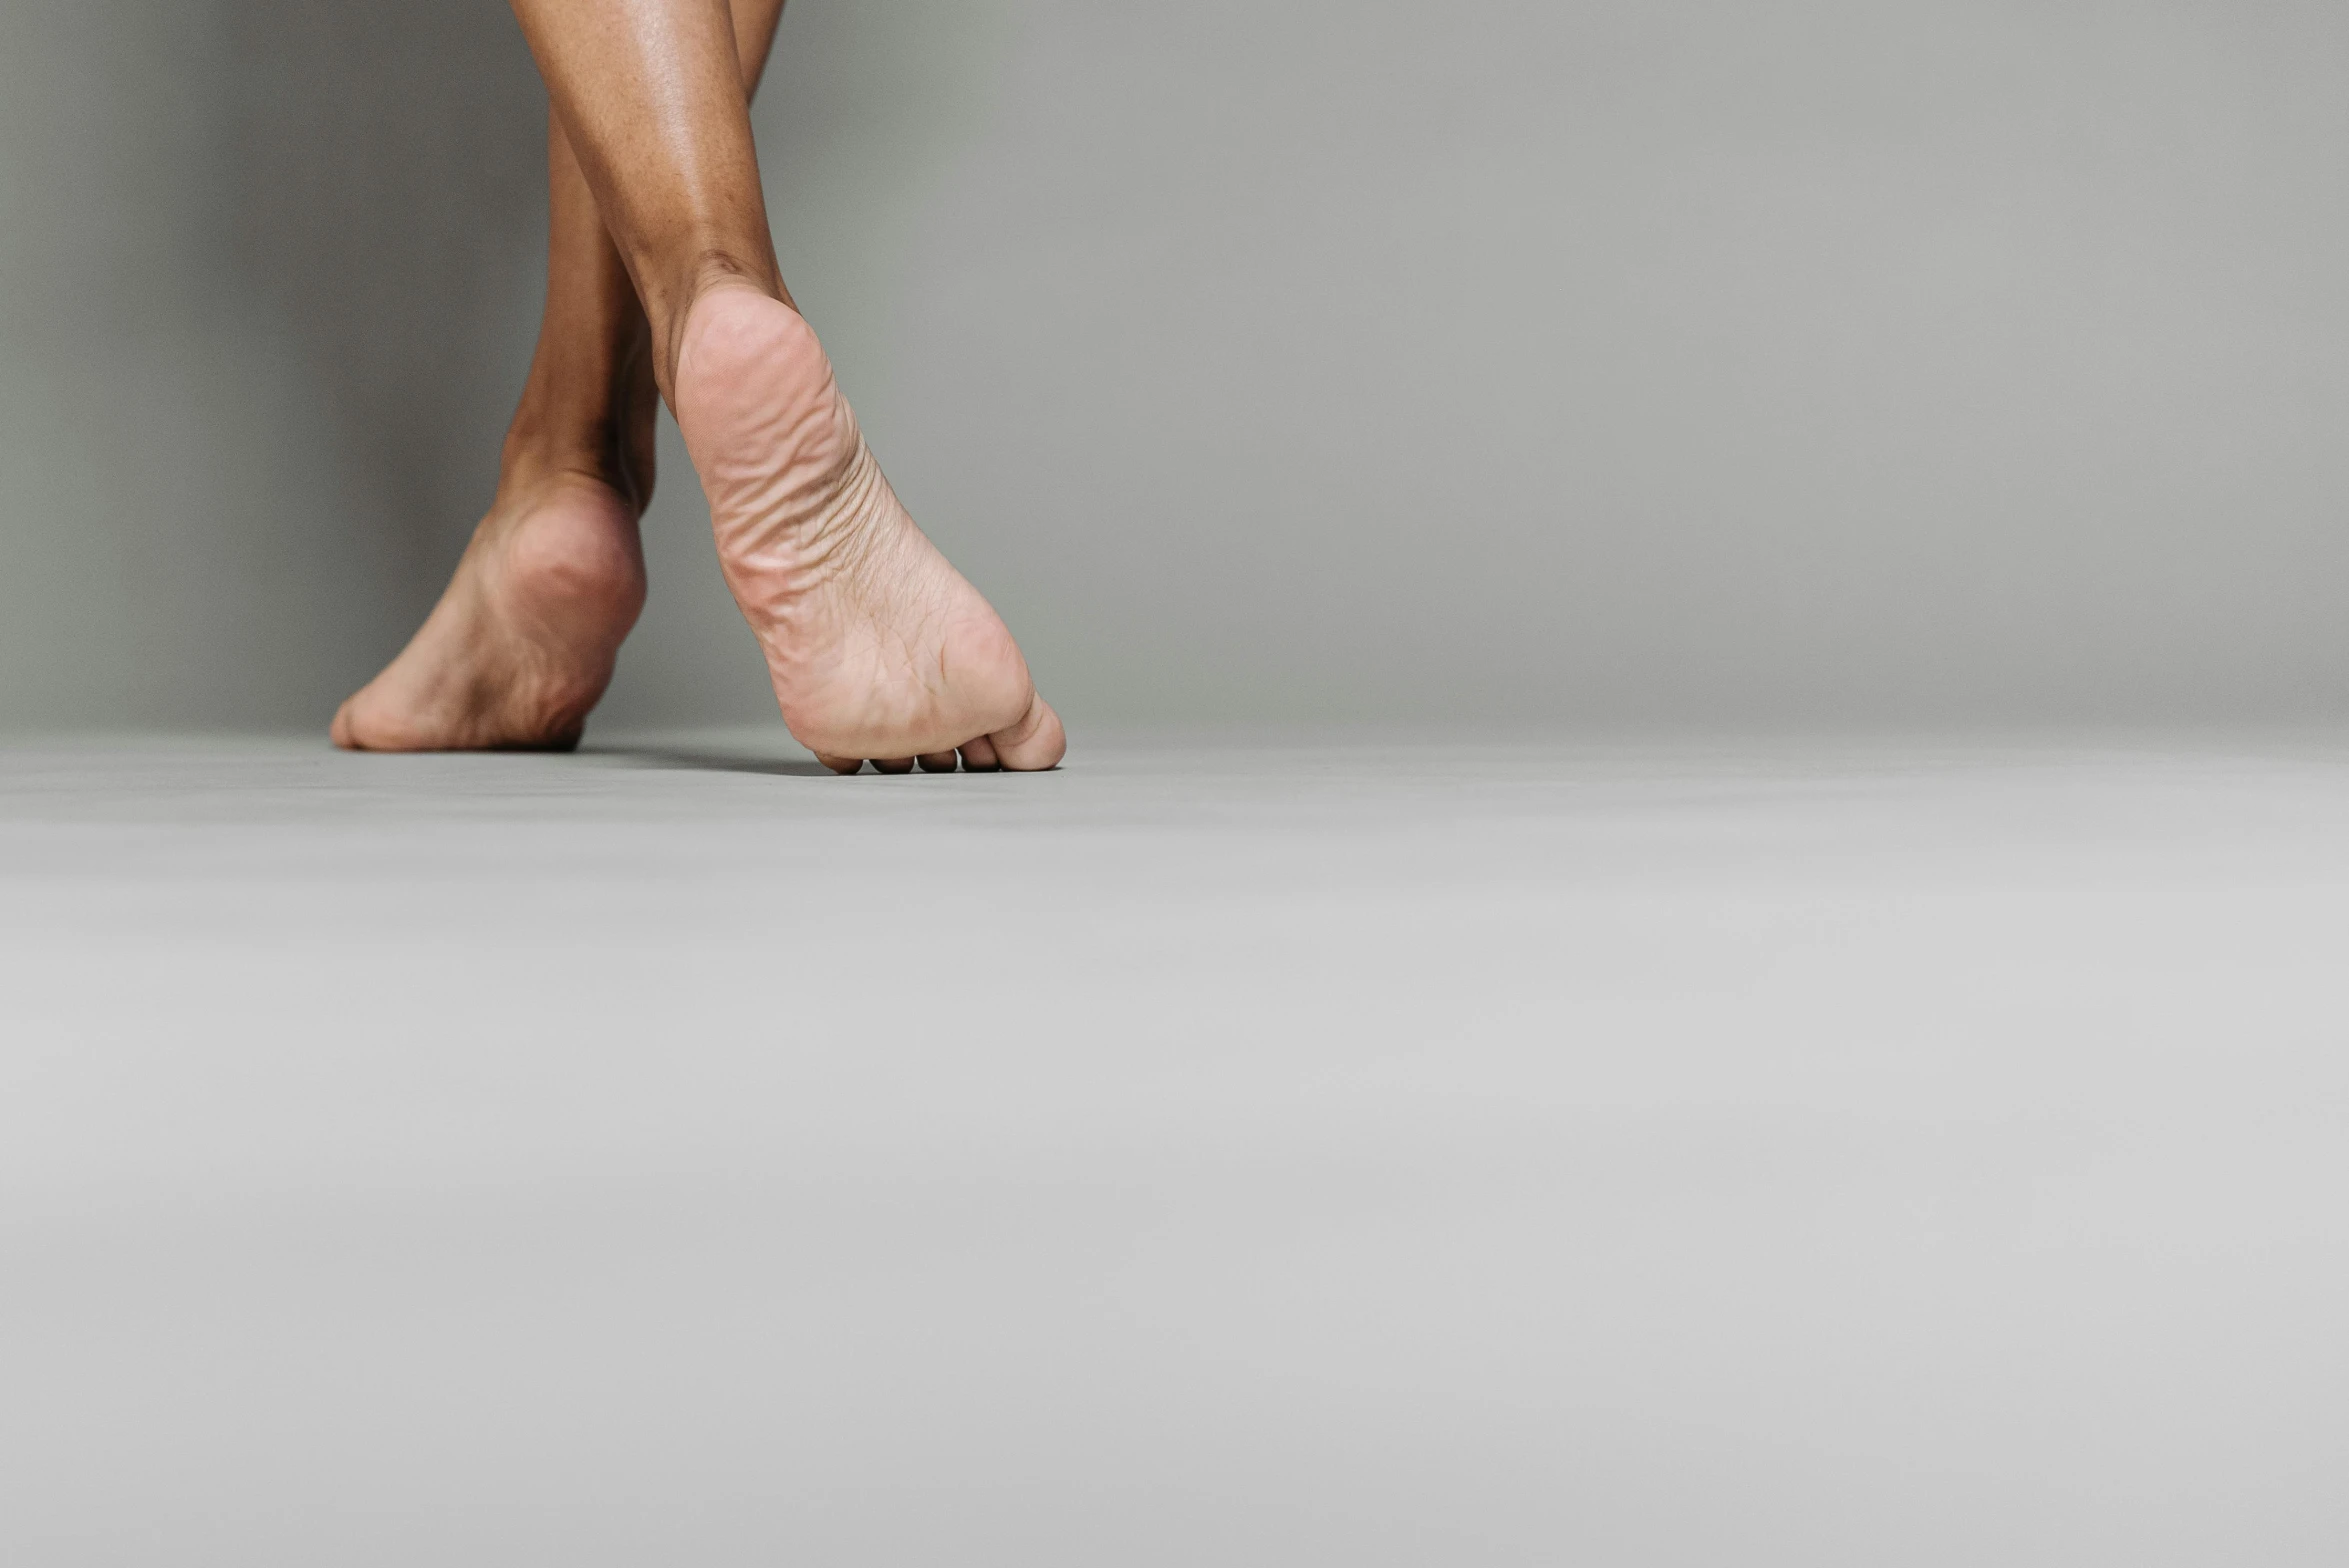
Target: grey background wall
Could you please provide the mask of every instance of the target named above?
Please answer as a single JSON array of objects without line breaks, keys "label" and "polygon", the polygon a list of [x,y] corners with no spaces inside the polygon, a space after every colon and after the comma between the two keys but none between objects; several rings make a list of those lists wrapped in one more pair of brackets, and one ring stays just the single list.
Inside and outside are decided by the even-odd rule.
[{"label": "grey background wall", "polygon": [[[2349,699],[2349,11],[2317,0],[1835,2],[1208,0],[1177,7],[1070,0],[795,0],[758,117],[785,266],[914,512],[1014,621],[1052,695],[1078,720],[1860,721],[2340,714]],[[537,298],[541,95],[508,14],[492,0],[344,8],[280,0],[7,0],[0,8],[0,724],[313,725],[395,648],[432,598],[493,482],[496,438],[526,363]],[[649,533],[656,594],[604,714],[616,726],[768,717],[761,670],[717,579],[674,432]]]}]

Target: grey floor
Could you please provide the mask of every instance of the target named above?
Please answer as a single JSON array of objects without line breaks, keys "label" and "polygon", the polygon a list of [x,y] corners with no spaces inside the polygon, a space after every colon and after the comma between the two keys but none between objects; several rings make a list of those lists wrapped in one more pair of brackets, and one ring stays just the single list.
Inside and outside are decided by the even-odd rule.
[{"label": "grey floor", "polygon": [[7,1565],[824,1564],[2336,1564],[2349,1559],[2349,734],[2014,741],[1454,743],[1094,737],[1053,777],[830,779],[762,736],[673,737],[566,758],[361,758],[295,740],[14,743],[0,753],[0,1553]]}]

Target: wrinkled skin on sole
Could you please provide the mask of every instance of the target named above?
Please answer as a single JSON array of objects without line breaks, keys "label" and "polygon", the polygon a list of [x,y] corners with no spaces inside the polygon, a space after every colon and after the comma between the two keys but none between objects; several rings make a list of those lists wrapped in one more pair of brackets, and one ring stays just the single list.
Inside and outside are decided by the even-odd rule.
[{"label": "wrinkled skin on sole", "polygon": [[673,407],[710,503],[717,548],[730,587],[765,654],[782,715],[795,738],[840,772],[854,772],[868,759],[884,771],[975,769],[1043,770],[1057,766],[1067,748],[1061,722],[1036,692],[1023,655],[995,609],[943,557],[902,508],[866,445],[813,332],[795,310],[751,288],[720,286],[695,301],[684,326],[674,382]]}]

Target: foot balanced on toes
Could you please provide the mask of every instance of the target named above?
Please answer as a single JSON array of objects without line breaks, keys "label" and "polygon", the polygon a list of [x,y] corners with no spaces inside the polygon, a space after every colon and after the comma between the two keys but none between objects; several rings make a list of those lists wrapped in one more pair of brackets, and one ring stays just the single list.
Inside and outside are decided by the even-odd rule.
[{"label": "foot balanced on toes", "polygon": [[783,717],[794,736],[834,770],[855,773],[867,759],[884,771],[969,769],[1048,770],[1066,751],[1062,724],[1037,694],[1020,650],[995,610],[941,555],[901,506],[868,449],[816,337],[796,310],[748,286],[721,285],[701,294],[684,320],[672,404],[709,501],[719,554],[729,585],[764,650]]}]

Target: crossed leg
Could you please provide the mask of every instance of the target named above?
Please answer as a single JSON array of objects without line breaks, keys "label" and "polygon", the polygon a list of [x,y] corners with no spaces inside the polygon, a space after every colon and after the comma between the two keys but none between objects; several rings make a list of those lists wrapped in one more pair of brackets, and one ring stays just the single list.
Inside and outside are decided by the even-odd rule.
[{"label": "crossed leg", "polygon": [[575,743],[644,597],[636,524],[651,483],[650,425],[656,395],[668,397],[708,495],[725,575],[762,646],[791,732],[837,770],[933,768],[1051,768],[1066,748],[1058,718],[1038,697],[1009,630],[904,514],[865,445],[817,342],[785,292],[771,247],[746,108],[781,7],[776,0],[513,0],[554,102],[549,148],[554,220],[547,318],[492,507],[441,603],[406,652],[336,716],[337,742],[367,748],[564,747]]}]

